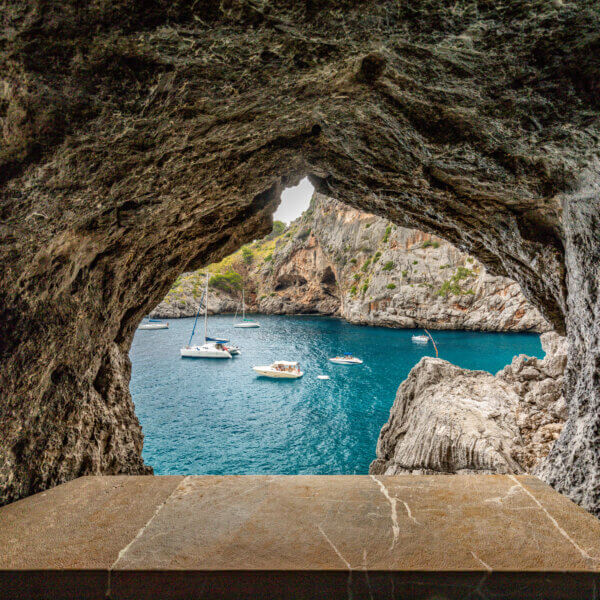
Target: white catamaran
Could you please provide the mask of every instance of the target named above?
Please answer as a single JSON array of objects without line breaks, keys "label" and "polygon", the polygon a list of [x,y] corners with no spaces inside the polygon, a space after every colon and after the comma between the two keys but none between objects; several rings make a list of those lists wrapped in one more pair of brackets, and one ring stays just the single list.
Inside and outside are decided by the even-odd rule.
[{"label": "white catamaran", "polygon": [[[239,348],[231,344],[226,340],[218,338],[211,338],[207,336],[208,306],[208,280],[209,276],[207,271],[206,277],[205,290],[198,309],[194,323],[193,329],[187,346],[180,349],[181,357],[192,358],[231,358],[235,354],[240,354]],[[192,346],[192,342],[198,318],[202,305],[202,300],[204,300],[204,344]]]},{"label": "white catamaran", "polygon": [[[250,320],[251,319],[246,319],[245,314],[245,305],[244,288],[242,288],[242,321],[234,324],[233,326],[236,328],[257,328],[261,326],[258,322]],[[236,314],[237,317],[237,311]],[[235,315],[234,318],[235,321]]]}]

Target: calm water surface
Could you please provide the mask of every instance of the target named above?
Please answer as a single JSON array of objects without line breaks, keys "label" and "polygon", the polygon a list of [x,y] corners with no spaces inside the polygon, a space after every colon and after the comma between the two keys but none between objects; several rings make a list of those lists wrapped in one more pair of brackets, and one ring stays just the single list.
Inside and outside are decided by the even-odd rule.
[{"label": "calm water surface", "polygon": [[[242,355],[229,360],[180,359],[179,348],[187,343],[194,319],[171,320],[169,330],[137,331],[131,350],[132,370],[131,391],[145,436],[143,457],[160,474],[365,474],[375,455],[375,446],[381,426],[386,422],[398,386],[421,357],[435,354],[431,343],[423,347],[410,343],[414,331],[355,326],[336,319],[315,317],[260,316],[260,329],[234,329],[232,316],[209,317],[209,335],[227,337],[241,347]],[[480,369],[495,373],[520,353],[543,357],[538,334],[520,334],[441,331],[433,332],[442,358],[469,369]],[[251,367],[279,360],[299,360],[305,373],[303,379],[280,381],[256,377]],[[339,366],[328,362],[327,358],[342,352],[351,352],[364,360],[363,366]],[[330,375],[330,380],[317,380],[319,374]]]}]

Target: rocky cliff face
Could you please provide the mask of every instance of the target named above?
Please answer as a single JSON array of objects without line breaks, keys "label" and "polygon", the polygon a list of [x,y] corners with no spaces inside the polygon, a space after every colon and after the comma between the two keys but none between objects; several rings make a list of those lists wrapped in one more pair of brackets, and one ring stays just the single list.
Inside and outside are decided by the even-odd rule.
[{"label": "rocky cliff face", "polygon": [[546,355],[544,359],[519,356],[495,376],[485,372],[462,369],[438,358],[423,358],[411,371],[406,381],[400,385],[388,422],[382,428],[377,446],[377,458],[370,466],[371,474],[424,473],[511,473],[531,472],[549,452],[552,445],[558,438],[567,417],[567,408],[563,394],[564,374],[567,358],[566,340],[554,333],[542,334],[542,345]]},{"label": "rocky cliff face", "polygon": [[541,471],[546,480],[592,511],[600,508],[600,382],[596,376],[600,357],[600,245],[596,236],[600,226],[599,16],[596,1],[499,0],[491,2],[281,0],[165,0],[105,2],[17,0],[4,4],[0,48],[0,301],[0,502],[7,502],[83,474],[147,472],[141,457],[142,437],[128,390],[128,352],[137,324],[165,295],[179,274],[214,262],[267,233],[281,189],[308,175],[319,192],[404,226],[436,234],[479,259],[492,274],[513,278],[555,329],[570,336],[565,389],[570,416]]},{"label": "rocky cliff face", "polygon": [[[429,327],[437,329],[462,329],[504,331],[545,331],[550,326],[537,310],[525,299],[516,283],[505,278],[490,275],[480,263],[446,242],[429,234],[397,226],[389,221],[355,209],[316,193],[307,213],[291,225],[287,232],[278,237],[272,252],[262,259],[257,256],[248,270],[240,261],[236,267],[245,271],[249,310],[270,314],[315,313],[339,316],[354,323],[395,327]],[[170,318],[195,315],[200,297],[199,277],[182,277],[151,315]],[[211,287],[209,291],[209,312],[234,312],[239,304],[239,292],[227,294]]]}]

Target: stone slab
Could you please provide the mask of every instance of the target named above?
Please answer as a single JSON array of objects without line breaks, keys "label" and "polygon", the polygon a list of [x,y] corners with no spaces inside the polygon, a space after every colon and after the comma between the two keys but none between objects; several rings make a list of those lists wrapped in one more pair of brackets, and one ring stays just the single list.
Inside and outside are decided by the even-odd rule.
[{"label": "stone slab", "polygon": [[42,586],[47,597],[170,598],[295,598],[400,597],[429,598],[436,594],[449,598],[499,596],[503,598],[591,598],[600,586],[600,521],[535,478],[498,475],[434,476],[276,476],[86,477],[0,509],[0,598],[15,598],[17,592]]}]

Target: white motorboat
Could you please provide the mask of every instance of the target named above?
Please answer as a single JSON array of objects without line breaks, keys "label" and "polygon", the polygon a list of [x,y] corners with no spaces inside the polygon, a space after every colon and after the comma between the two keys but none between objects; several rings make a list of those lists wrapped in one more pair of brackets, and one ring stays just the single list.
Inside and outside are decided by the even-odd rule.
[{"label": "white motorboat", "polygon": [[[207,331],[208,311],[207,307],[208,291],[208,280],[209,276],[207,272],[206,277],[205,290],[201,299],[194,323],[193,329],[187,346],[180,349],[180,354],[182,358],[231,358],[235,354],[240,354],[239,348],[226,340],[218,338],[211,338],[207,336]],[[204,299],[204,344],[200,345],[192,345],[192,341],[203,301]]]},{"label": "white motorboat", "polygon": [[424,335],[412,335],[412,341],[413,343],[422,344],[426,344],[430,341],[429,340],[428,336]]},{"label": "white motorboat", "polygon": [[335,357],[328,360],[335,364],[347,365],[358,364],[363,364],[362,360],[355,357],[350,354],[343,354],[345,355]]},{"label": "white motorboat", "polygon": [[[242,287],[242,321],[234,324],[233,326],[236,328],[257,328],[261,326],[258,322],[250,320],[251,319],[246,319],[245,314],[245,303],[244,290]],[[237,315],[237,311],[234,317],[234,321]]]},{"label": "white motorboat", "polygon": [[140,330],[152,330],[169,329],[169,323],[161,320],[155,319],[144,319],[137,328]]},{"label": "white motorboat", "polygon": [[258,375],[278,379],[297,379],[303,376],[304,372],[300,370],[299,362],[280,361],[276,361],[268,366],[254,366],[253,369]]},{"label": "white motorboat", "polygon": [[232,358],[231,354],[222,343],[209,342],[199,346],[187,346],[180,349],[181,356],[189,358]]}]

